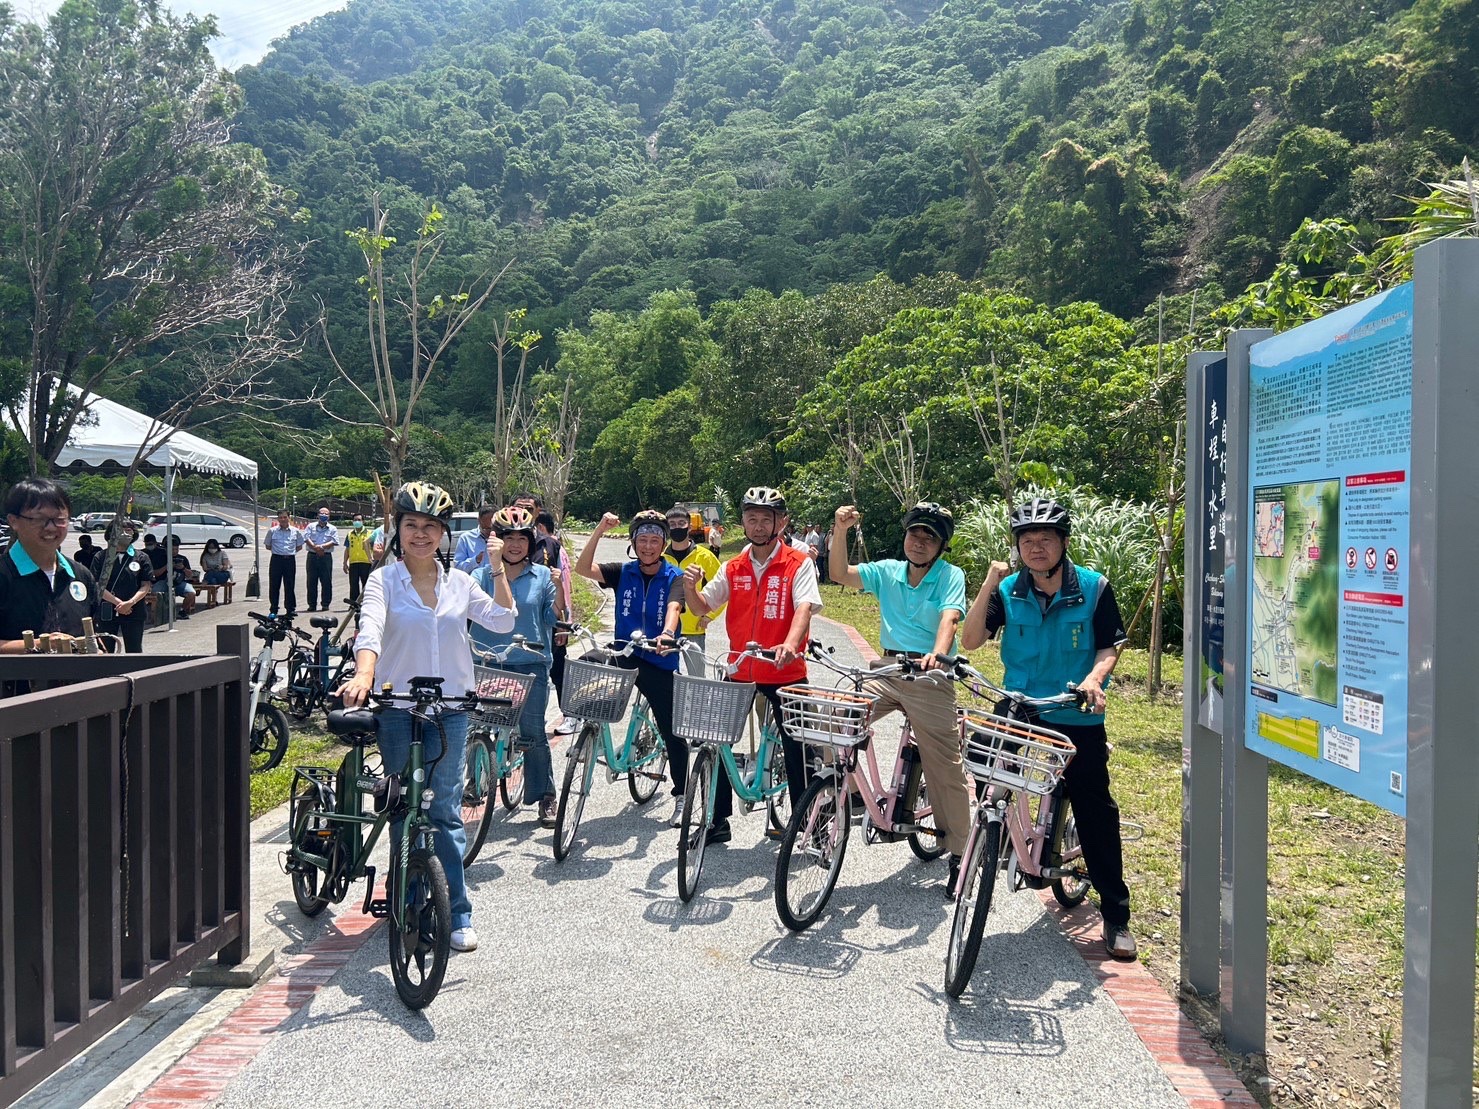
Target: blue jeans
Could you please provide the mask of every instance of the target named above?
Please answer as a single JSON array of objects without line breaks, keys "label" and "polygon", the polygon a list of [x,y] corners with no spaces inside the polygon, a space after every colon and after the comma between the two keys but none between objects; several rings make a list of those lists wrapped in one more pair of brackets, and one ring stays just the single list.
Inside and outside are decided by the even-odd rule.
[{"label": "blue jeans", "polygon": [[549,682],[549,669],[547,663],[504,663],[501,668],[517,673],[534,675],[535,679],[522,708],[519,724],[519,735],[526,748],[524,757],[525,795],[533,804],[555,793],[551,754],[545,724]]},{"label": "blue jeans", "polygon": [[[448,882],[453,930],[471,925],[472,909],[466,886],[462,858],[466,845],[460,805],[464,789],[464,766],[468,719],[466,713],[451,713],[441,717],[446,734],[447,752],[436,762],[428,783],[434,792],[429,814],[436,831],[434,838],[436,856],[441,862]],[[386,773],[401,773],[407,762],[412,736],[413,719],[408,709],[383,709],[380,714],[378,741]],[[423,764],[441,754],[440,734],[434,724],[423,725]],[[398,823],[392,829],[392,850],[398,850],[400,827]]]}]

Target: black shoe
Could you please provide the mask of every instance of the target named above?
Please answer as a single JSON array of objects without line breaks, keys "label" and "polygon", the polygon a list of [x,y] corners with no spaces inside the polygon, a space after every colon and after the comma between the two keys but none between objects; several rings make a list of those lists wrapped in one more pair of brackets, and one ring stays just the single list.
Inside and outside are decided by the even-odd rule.
[{"label": "black shoe", "polygon": [[705,837],[706,845],[729,842],[733,836],[728,819],[717,822],[710,826]]},{"label": "black shoe", "polygon": [[947,898],[956,898],[962,859],[960,855],[950,854],[949,859],[949,869],[945,893]]},{"label": "black shoe", "polygon": [[1112,925],[1106,920],[1103,925],[1103,938],[1107,953],[1114,959],[1127,961],[1137,959],[1137,947],[1135,939],[1127,924],[1121,925]]}]

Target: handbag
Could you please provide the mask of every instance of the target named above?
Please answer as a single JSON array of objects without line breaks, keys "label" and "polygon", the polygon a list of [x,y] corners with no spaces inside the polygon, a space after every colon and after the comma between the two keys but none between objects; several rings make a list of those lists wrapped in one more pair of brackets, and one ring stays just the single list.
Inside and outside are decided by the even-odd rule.
[{"label": "handbag", "polygon": [[246,583],[244,596],[249,599],[260,598],[260,585],[258,572],[254,569],[249,575]]}]

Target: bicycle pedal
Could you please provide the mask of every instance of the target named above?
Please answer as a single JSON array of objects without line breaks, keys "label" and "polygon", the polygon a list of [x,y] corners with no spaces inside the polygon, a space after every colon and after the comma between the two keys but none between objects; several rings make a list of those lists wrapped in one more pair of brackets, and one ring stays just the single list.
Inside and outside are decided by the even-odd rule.
[{"label": "bicycle pedal", "polygon": [[369,901],[367,909],[369,915],[378,919],[389,917],[389,903],[387,899],[377,899]]}]

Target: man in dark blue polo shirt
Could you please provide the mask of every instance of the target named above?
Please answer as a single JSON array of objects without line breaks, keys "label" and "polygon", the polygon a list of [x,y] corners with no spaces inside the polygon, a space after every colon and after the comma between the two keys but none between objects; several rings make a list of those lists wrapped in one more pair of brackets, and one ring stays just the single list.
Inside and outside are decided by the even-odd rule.
[{"label": "man in dark blue polo shirt", "polygon": [[82,619],[98,616],[98,592],[91,572],[60,553],[70,528],[71,508],[67,492],[48,479],[29,478],[15,484],[5,497],[4,508],[14,541],[0,559],[0,653],[23,653],[23,633],[50,634],[65,640],[83,636]]}]

